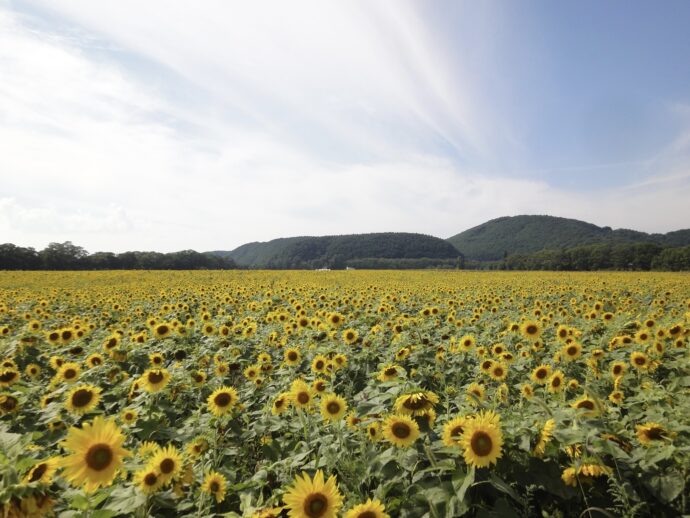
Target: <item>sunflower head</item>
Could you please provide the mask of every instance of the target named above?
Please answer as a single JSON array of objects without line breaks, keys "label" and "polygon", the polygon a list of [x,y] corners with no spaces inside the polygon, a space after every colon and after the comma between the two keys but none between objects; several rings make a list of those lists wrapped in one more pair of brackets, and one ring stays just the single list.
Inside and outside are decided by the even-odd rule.
[{"label": "sunflower head", "polygon": [[91,492],[101,487],[111,485],[117,473],[122,467],[122,457],[130,456],[130,452],[122,447],[125,438],[112,419],[105,420],[102,416],[98,416],[91,422],[84,423],[82,428],[73,427],[69,429],[66,439],[62,443],[63,447],[72,453],[60,459],[60,466],[64,468],[63,475],[73,486],[78,487],[83,486],[86,492]]},{"label": "sunflower head", "polygon": [[207,405],[209,410],[213,415],[218,416],[226,415],[237,405],[238,399],[238,395],[236,389],[232,387],[223,386],[215,390],[207,399]]},{"label": "sunflower head", "polygon": [[502,456],[502,449],[503,441],[498,415],[490,413],[481,413],[469,420],[463,432],[461,444],[464,449],[464,458],[467,463],[476,467],[486,467],[497,462],[497,459]]},{"label": "sunflower head", "polygon": [[408,447],[414,443],[420,435],[419,426],[416,421],[407,415],[402,414],[398,415],[391,415],[384,421],[382,429],[384,438],[392,444],[398,447],[404,448]]},{"label": "sunflower head", "polygon": [[326,482],[322,471],[318,470],[313,479],[306,473],[296,477],[292,485],[284,495],[283,499],[289,511],[290,518],[334,518],[342,506],[343,499],[337,486],[335,476],[331,476]]}]

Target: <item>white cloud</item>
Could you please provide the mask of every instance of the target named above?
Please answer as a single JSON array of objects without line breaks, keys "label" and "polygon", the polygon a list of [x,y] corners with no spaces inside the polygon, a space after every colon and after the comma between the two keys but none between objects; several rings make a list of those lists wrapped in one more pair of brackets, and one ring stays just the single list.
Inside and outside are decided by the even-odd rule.
[{"label": "white cloud", "polygon": [[[70,240],[92,251],[138,249],[230,249],[244,242],[293,235],[386,231],[415,231],[446,237],[496,216],[535,213],[575,217],[602,224],[665,232],[690,219],[687,182],[659,183],[623,190],[595,190],[577,194],[557,189],[544,182],[485,175],[472,164],[461,168],[434,150],[439,140],[474,158],[509,152],[511,144],[494,135],[497,120],[481,97],[475,82],[460,78],[462,63],[451,66],[429,30],[406,3],[381,2],[371,11],[368,3],[209,3],[204,6],[162,3],[56,1],[36,9],[52,9],[67,21],[49,33],[15,11],[0,8],[0,230],[3,240],[42,248],[50,241]],[[72,23],[84,28],[78,33],[64,31]]]}]

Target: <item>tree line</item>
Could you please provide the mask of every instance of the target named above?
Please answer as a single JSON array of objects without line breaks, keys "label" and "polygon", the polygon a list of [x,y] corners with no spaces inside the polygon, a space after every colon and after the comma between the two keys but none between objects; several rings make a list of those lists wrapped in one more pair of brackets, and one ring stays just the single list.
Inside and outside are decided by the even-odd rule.
[{"label": "tree line", "polygon": [[109,270],[158,269],[162,270],[235,269],[238,265],[230,258],[188,250],[169,253],[130,251],[121,253],[101,252],[90,254],[83,248],[68,241],[63,243],[51,243],[42,250],[38,251],[30,247],[21,247],[10,243],[0,244],[0,270]]},{"label": "tree line", "polygon": [[690,246],[678,247],[666,247],[652,243],[630,243],[626,244],[596,244],[557,249],[549,249],[531,253],[505,254],[502,261],[481,262],[469,261],[466,267],[476,269],[536,270],[575,271],[617,270],[651,271],[690,271]]}]

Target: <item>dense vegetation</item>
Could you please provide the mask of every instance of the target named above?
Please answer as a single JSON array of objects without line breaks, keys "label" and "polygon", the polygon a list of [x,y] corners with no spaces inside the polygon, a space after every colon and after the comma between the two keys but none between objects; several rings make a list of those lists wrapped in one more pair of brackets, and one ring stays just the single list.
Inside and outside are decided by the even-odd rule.
[{"label": "dense vegetation", "polygon": [[527,254],[544,250],[552,250],[599,243],[608,245],[638,243],[653,243],[660,246],[683,246],[690,245],[690,229],[682,230],[661,234],[649,234],[633,230],[621,229],[613,230],[609,227],[601,227],[578,220],[546,216],[524,216],[519,216],[494,219],[456,235],[447,240],[463,253],[466,259],[476,261],[496,261],[513,254]]},{"label": "dense vegetation", "polygon": [[475,272],[101,271],[93,272],[0,272],[0,518],[280,518],[589,517],[680,517],[690,513],[690,361],[690,286],[687,275],[668,273]]},{"label": "dense vegetation", "polygon": [[545,250],[529,254],[513,254],[500,261],[468,261],[465,268],[472,269],[537,270],[570,271],[621,270],[650,271],[690,271],[690,246],[680,247],[664,247],[650,243],[637,243],[635,244],[598,244],[559,249]]},{"label": "dense vegetation", "polygon": [[[410,260],[415,259],[449,259],[456,260],[461,254],[450,244],[439,238],[420,234],[408,233],[373,233],[348,235],[313,237],[302,237],[273,240],[265,243],[252,243],[244,245],[229,253],[215,252],[229,256],[241,266],[275,269],[295,269],[299,268],[310,269],[326,267],[336,269],[360,265],[375,258]],[[388,263],[404,265],[405,261]]]},{"label": "dense vegetation", "polygon": [[133,251],[116,254],[111,252],[98,252],[90,254],[83,248],[68,242],[62,243],[50,243],[45,249],[38,251],[30,247],[20,247],[10,243],[0,244],[0,270],[125,270],[134,269],[169,270],[224,269],[232,269],[237,266],[232,259],[207,253],[201,253],[191,250],[186,250],[170,253],[146,252]]}]

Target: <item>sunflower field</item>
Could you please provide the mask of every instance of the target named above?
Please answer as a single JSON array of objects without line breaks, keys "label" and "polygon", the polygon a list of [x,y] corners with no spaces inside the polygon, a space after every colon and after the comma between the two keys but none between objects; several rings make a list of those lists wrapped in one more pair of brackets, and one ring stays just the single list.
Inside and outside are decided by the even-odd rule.
[{"label": "sunflower field", "polygon": [[690,277],[685,274],[644,273],[374,272],[156,272],[0,272],[0,517],[89,517],[144,516],[348,518],[489,516],[679,516],[690,512],[687,483],[690,473]]}]

